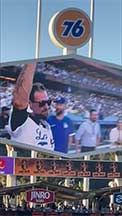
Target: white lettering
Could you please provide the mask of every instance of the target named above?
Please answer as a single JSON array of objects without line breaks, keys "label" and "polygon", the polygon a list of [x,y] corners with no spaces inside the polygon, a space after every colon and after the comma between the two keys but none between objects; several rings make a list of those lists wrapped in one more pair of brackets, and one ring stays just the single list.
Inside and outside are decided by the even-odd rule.
[{"label": "white lettering", "polygon": [[116,200],[117,203],[122,203],[122,195],[117,195]]},{"label": "white lettering", "polygon": [[42,191],[36,192],[38,191],[32,191],[31,194],[31,201],[34,199],[49,199],[50,198],[50,194],[47,190],[47,192]]}]

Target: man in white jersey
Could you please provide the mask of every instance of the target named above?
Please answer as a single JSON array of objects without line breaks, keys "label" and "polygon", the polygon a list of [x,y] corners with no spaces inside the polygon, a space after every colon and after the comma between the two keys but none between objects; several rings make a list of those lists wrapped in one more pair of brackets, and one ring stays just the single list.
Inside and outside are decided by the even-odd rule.
[{"label": "man in white jersey", "polygon": [[[18,78],[16,84],[13,96],[13,109],[10,117],[9,124],[9,131],[11,136],[11,140],[17,141],[22,143],[29,144],[36,146],[39,146],[49,150],[54,150],[54,142],[50,126],[47,122],[48,112],[49,107],[51,103],[51,102],[48,98],[48,96],[45,87],[40,83],[36,83],[32,85],[36,66],[35,64],[27,64],[23,69]],[[28,104],[33,112],[30,113],[27,112]]]}]

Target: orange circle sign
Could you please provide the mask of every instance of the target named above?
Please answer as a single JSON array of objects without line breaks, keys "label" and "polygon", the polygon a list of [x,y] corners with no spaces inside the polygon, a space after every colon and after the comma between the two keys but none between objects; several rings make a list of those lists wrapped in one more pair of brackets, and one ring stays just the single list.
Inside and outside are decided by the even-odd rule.
[{"label": "orange circle sign", "polygon": [[51,38],[52,41],[58,46],[62,48],[77,48],[82,46],[87,43],[90,38],[91,34],[92,25],[90,19],[87,14],[83,11],[79,9],[71,8],[69,8],[55,14],[51,19],[49,25],[49,34]]}]

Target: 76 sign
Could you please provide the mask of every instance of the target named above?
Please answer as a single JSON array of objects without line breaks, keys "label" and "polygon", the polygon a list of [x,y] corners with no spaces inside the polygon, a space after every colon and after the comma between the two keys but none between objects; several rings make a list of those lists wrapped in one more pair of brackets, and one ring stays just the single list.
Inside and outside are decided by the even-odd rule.
[{"label": "76 sign", "polygon": [[91,27],[92,27],[90,19],[87,14],[83,11],[79,9],[73,8],[68,8],[70,9],[66,9],[54,15],[51,19],[49,25],[49,34],[51,38],[52,41],[58,46],[64,48],[77,48],[82,46],[87,43],[90,38],[91,34]]},{"label": "76 sign", "polygon": [[83,25],[83,20],[81,19],[79,19],[74,21],[68,20],[64,21],[63,26],[65,27],[63,33],[62,32],[62,37],[66,37],[70,36],[70,33],[72,37],[74,37],[78,38],[82,36],[84,32],[85,29]]}]

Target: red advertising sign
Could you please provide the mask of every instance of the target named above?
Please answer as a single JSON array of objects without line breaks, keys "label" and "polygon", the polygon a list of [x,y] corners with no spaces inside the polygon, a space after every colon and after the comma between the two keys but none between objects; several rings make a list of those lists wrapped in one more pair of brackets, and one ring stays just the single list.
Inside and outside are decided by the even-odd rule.
[{"label": "red advertising sign", "polygon": [[42,189],[35,189],[31,190],[28,190],[26,193],[26,200],[27,202],[38,203],[53,203],[54,201],[54,192]]},{"label": "red advertising sign", "polygon": [[16,158],[15,161],[15,175],[20,176],[29,176],[31,175],[36,176],[57,177],[80,177],[101,178],[122,178],[122,162],[115,162],[109,161],[111,162],[105,161],[91,161],[71,160],[67,159],[63,160],[40,158],[34,159],[36,158]]},{"label": "red advertising sign", "polygon": [[1,158],[0,159],[0,170],[3,170],[5,168],[6,164],[6,163],[5,159]]},{"label": "red advertising sign", "polygon": [[0,174],[8,174],[12,175],[13,174],[14,164],[14,159],[10,157],[0,157]]}]

